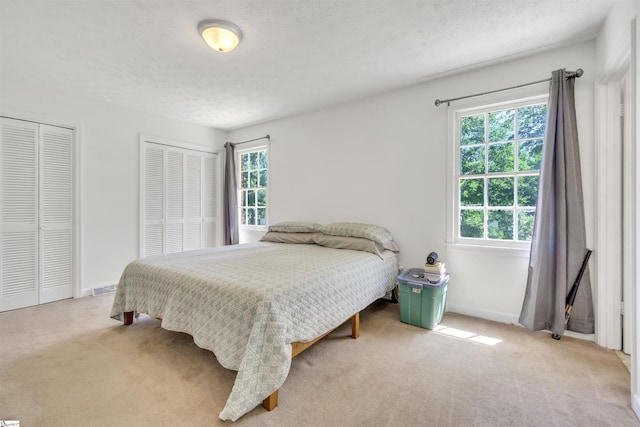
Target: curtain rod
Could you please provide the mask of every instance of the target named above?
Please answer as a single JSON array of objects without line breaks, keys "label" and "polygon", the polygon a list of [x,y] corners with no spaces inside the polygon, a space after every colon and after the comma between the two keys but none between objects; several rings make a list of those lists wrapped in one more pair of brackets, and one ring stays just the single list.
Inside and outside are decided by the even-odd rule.
[{"label": "curtain rod", "polygon": [[[510,90],[533,85],[542,83],[547,82],[553,80],[550,78],[545,79],[532,82],[522,84],[506,88],[494,90],[486,92],[475,94],[454,98],[442,100],[438,99],[435,100],[435,106],[437,107],[446,102],[449,107],[451,102],[459,100],[464,99],[486,95],[498,92]],[[577,78],[581,77],[585,73],[580,67],[575,71],[567,71],[567,77],[570,78],[576,77]]]},{"label": "curtain rod", "polygon": [[225,148],[227,144],[238,145],[251,142],[257,141],[263,139],[269,139],[270,141],[270,136],[269,134],[265,135],[265,136],[253,139],[240,142],[236,143],[233,143],[229,141],[228,140],[225,144]]}]

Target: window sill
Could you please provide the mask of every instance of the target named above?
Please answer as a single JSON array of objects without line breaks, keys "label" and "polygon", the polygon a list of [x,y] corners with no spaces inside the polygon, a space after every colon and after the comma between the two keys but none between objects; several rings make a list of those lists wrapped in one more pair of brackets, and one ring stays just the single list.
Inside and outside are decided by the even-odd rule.
[{"label": "window sill", "polygon": [[268,227],[269,226],[252,226],[243,225],[239,226],[239,228],[240,231],[267,231]]},{"label": "window sill", "polygon": [[447,251],[454,252],[471,252],[487,254],[493,254],[503,256],[523,257],[528,258],[530,254],[530,248],[501,247],[486,245],[475,245],[456,243],[448,242],[445,244]]}]

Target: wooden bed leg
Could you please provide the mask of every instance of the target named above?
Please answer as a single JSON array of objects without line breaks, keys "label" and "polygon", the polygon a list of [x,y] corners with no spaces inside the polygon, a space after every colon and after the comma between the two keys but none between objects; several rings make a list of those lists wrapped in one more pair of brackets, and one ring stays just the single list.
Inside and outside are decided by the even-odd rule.
[{"label": "wooden bed leg", "polygon": [[356,339],[359,338],[359,312],[355,314],[354,315],[351,320],[352,330],[352,338]]},{"label": "wooden bed leg", "polygon": [[[292,359],[297,356],[312,345],[334,330],[331,330],[309,342],[295,342],[291,343],[292,349]],[[263,400],[263,407],[268,411],[272,411],[277,407],[278,399],[278,389],[269,396]],[[358,312],[351,316],[352,338],[356,339],[359,338],[360,321],[360,313]]]},{"label": "wooden bed leg", "polygon": [[265,399],[263,401],[263,406],[267,411],[271,411],[275,409],[277,407],[278,399],[278,390],[276,390],[269,396]]},{"label": "wooden bed leg", "polygon": [[124,325],[129,325],[133,323],[134,313],[135,312],[132,311],[128,312],[124,312],[123,315]]}]

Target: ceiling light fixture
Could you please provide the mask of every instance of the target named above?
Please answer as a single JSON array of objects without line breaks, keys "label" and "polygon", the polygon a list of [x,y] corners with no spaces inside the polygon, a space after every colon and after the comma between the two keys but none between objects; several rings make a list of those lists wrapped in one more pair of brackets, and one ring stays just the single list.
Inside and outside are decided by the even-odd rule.
[{"label": "ceiling light fixture", "polygon": [[236,48],[242,38],[242,34],[239,28],[235,25],[229,22],[220,20],[206,20],[199,23],[198,30],[205,41],[211,48],[219,52],[229,52]]}]

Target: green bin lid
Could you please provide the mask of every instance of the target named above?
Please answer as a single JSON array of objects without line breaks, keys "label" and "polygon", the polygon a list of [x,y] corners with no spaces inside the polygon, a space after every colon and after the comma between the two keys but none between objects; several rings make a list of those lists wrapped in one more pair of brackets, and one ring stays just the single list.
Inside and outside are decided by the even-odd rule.
[{"label": "green bin lid", "polygon": [[449,273],[445,273],[443,279],[435,283],[424,277],[424,270],[419,268],[412,268],[402,273],[397,277],[398,281],[399,281],[413,288],[437,288],[442,286],[448,283],[450,277]]}]

